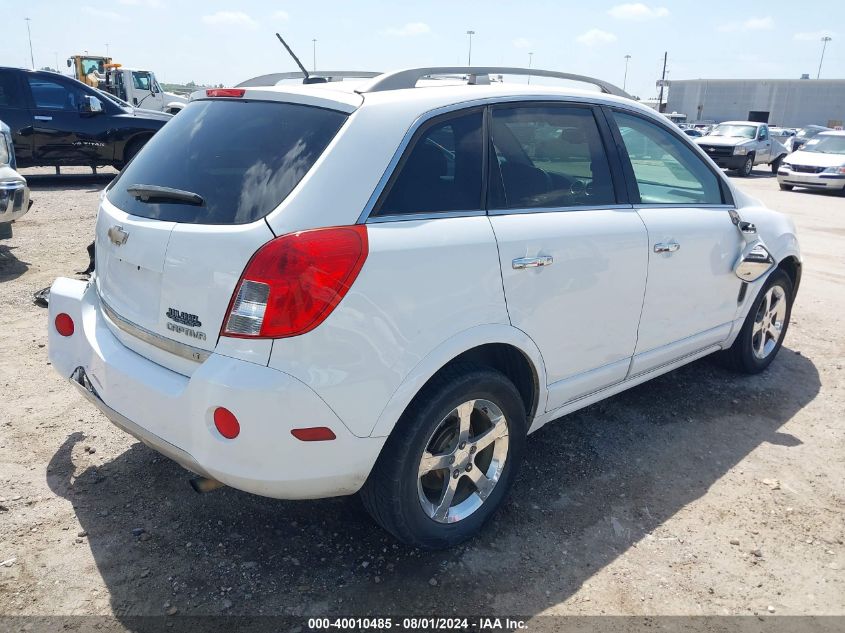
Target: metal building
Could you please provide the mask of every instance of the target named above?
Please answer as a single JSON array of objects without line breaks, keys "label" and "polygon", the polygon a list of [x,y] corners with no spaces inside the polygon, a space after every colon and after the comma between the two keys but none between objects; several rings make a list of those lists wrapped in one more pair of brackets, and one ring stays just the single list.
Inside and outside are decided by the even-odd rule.
[{"label": "metal building", "polygon": [[787,127],[801,127],[812,124],[834,127],[842,126],[845,121],[845,79],[699,79],[695,80],[671,80],[666,111],[684,113],[689,121],[754,120]]}]

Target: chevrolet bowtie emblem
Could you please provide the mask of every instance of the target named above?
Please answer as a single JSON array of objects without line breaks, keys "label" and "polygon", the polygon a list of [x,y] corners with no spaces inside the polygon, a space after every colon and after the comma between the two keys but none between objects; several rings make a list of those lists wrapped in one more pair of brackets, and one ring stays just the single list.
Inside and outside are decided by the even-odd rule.
[{"label": "chevrolet bowtie emblem", "polygon": [[112,243],[118,246],[125,244],[129,236],[128,232],[124,231],[122,227],[117,225],[112,227],[108,230],[107,234]]}]

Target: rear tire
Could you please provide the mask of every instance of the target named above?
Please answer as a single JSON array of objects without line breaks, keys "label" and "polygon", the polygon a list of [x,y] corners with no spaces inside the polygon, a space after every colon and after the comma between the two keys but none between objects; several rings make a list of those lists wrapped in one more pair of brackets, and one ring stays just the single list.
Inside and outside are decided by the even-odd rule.
[{"label": "rear tire", "polygon": [[794,187],[795,186],[791,185],[779,183],[779,188],[784,191],[792,191]]},{"label": "rear tire", "polygon": [[751,374],[760,373],[768,367],[777,355],[781,347],[788,328],[794,296],[793,284],[789,276],[782,270],[775,270],[770,275],[758,294],[753,303],[737,338],[731,347],[720,355],[727,366],[742,373]]},{"label": "rear tire", "polygon": [[514,384],[500,373],[487,367],[469,364],[458,364],[443,371],[426,385],[406,409],[387,441],[360,495],[366,509],[383,528],[408,545],[431,550],[451,547],[475,535],[500,506],[515,478],[523,455],[527,430],[525,406]]},{"label": "rear tire", "polygon": [[771,170],[773,175],[776,175],[781,165],[783,160],[783,156],[780,156],[771,163],[770,164]]},{"label": "rear tire", "polygon": [[0,239],[8,239],[12,238],[13,234],[12,223],[10,222],[0,223]]},{"label": "rear tire", "polygon": [[121,168],[130,162],[134,157],[150,139],[152,137],[144,137],[142,138],[137,138],[131,141],[126,147],[124,151],[124,157]]}]

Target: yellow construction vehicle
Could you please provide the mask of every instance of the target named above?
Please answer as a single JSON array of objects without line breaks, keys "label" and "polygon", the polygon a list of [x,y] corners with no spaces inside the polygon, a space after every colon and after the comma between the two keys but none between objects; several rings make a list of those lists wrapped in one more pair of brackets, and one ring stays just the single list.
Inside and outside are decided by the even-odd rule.
[{"label": "yellow construction vehicle", "polygon": [[74,78],[95,88],[99,87],[99,82],[103,81],[106,73],[106,66],[112,64],[112,58],[103,56],[89,55],[74,55],[67,59],[67,66],[72,69],[72,73]]}]

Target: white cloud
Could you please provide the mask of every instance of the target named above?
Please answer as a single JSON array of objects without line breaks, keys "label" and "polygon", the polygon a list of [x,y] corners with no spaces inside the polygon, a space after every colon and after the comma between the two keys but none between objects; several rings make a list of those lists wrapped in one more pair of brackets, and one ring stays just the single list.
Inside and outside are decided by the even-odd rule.
[{"label": "white cloud", "polygon": [[669,10],[664,7],[651,7],[641,3],[629,3],[614,6],[607,12],[611,17],[622,20],[645,21],[665,17],[669,15]]},{"label": "white cloud", "polygon": [[612,33],[595,28],[584,32],[576,38],[576,41],[587,46],[595,46],[610,43],[616,41],[617,37]]},{"label": "white cloud", "polygon": [[257,28],[257,22],[247,14],[239,11],[219,11],[213,14],[203,16],[202,21],[206,24],[216,26],[237,26],[251,28]]},{"label": "white cloud", "polygon": [[835,35],[833,31],[822,30],[821,31],[807,32],[799,32],[794,34],[793,39],[801,41],[820,41],[823,37],[827,36],[831,37]]},{"label": "white cloud", "polygon": [[278,10],[272,14],[271,19],[279,21],[288,21],[290,17],[287,11],[282,10]]},{"label": "white cloud", "polygon": [[423,35],[430,33],[431,30],[428,24],[421,22],[411,22],[399,27],[389,27],[383,31],[384,34],[394,36],[403,37]]},{"label": "white cloud", "polygon": [[732,22],[723,24],[716,28],[718,31],[723,32],[750,31],[769,30],[774,29],[774,19],[770,16],[764,17],[755,17],[749,18],[741,22]]},{"label": "white cloud", "polygon": [[529,39],[523,37],[519,37],[512,41],[514,48],[530,48],[532,43]]},{"label": "white cloud", "polygon": [[82,11],[88,15],[98,19],[103,19],[118,22],[125,22],[126,18],[122,15],[115,12],[99,9],[89,6],[83,6]]}]

